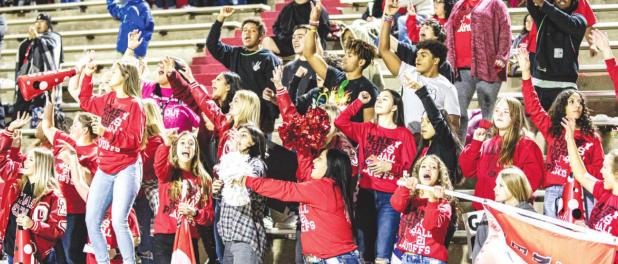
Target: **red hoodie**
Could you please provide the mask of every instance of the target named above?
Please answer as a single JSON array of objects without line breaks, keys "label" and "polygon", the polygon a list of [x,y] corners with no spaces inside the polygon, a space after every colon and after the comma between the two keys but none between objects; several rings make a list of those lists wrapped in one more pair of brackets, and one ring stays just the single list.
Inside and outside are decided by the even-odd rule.
[{"label": "red hoodie", "polygon": [[[611,190],[605,190],[603,186],[603,181],[598,181],[594,184],[593,195],[597,202],[592,210],[588,225],[591,228],[598,231],[608,233],[614,236],[618,236],[618,196],[613,194]],[[614,259],[614,264],[618,263],[618,255]]]},{"label": "red hoodie", "polygon": [[144,150],[141,151],[141,155],[143,162],[143,176],[142,181],[155,180],[157,179],[155,174],[154,163],[155,153],[159,146],[163,144],[163,139],[159,135],[153,136],[148,138],[147,144]]},{"label": "red hoodie", "polygon": [[[526,112],[530,117],[531,120],[543,135],[547,143],[547,148],[545,170],[545,176],[544,187],[555,185],[563,185],[571,171],[571,167],[568,158],[568,154],[566,142],[564,138],[564,131],[559,137],[555,137],[549,132],[552,125],[552,119],[542,107],[530,80],[524,80],[522,83],[522,90]],[[589,173],[598,179],[603,179],[600,171],[603,165],[604,153],[599,134],[587,135],[582,134],[580,130],[576,130],[574,135],[578,150],[586,168]]]},{"label": "red hoodie", "polygon": [[[37,248],[35,255],[38,260],[45,259],[52,251],[54,246],[64,233],[66,226],[66,203],[59,191],[51,191],[41,196],[35,205],[34,201],[26,202],[20,201],[20,204],[28,204],[29,216],[34,223],[30,230],[32,239]],[[4,240],[7,232],[9,217],[13,210],[20,211],[13,206],[18,206],[17,202],[21,195],[20,183],[22,175],[20,171],[23,166],[22,161],[18,161],[12,160],[9,154],[12,142],[12,132],[5,130],[0,133],[0,176],[4,182],[2,200],[0,206],[0,240]],[[0,243],[0,248],[2,247],[2,243]]]},{"label": "red hoodie", "polygon": [[[419,38],[420,30],[421,26],[417,24],[417,16],[415,15],[409,15],[406,21],[406,25],[408,32],[408,36],[412,43],[417,43],[419,42]],[[440,25],[444,27],[444,26],[448,20],[448,18],[440,18],[434,15],[431,19],[437,20]]]},{"label": "red hoodie", "polygon": [[[361,101],[357,99],[344,110],[335,121],[335,125],[347,136],[352,140],[358,143],[358,152],[359,170],[362,174],[360,180],[360,187],[389,193],[393,193],[397,187],[396,181],[402,176],[404,170],[409,170],[415,156],[416,144],[412,133],[406,128],[402,126],[392,129],[384,128],[372,123],[367,122],[359,123],[351,121],[351,118],[360,110],[363,105]],[[392,163],[392,167],[391,171],[377,175],[375,175],[367,169],[368,158],[373,155],[380,160],[385,160]]]},{"label": "red hoodie", "polygon": [[163,144],[156,151],[154,164],[156,176],[159,180],[158,184],[159,194],[159,207],[154,222],[154,234],[175,234],[181,219],[178,210],[179,201],[172,201],[170,191],[175,180],[175,172],[183,175],[176,175],[189,183],[189,189],[184,201],[197,210],[197,214],[193,219],[189,219],[191,234],[194,239],[199,239],[199,235],[196,224],[204,226],[212,225],[214,218],[214,210],[212,204],[212,197],[208,197],[205,205],[201,204],[202,196],[202,184],[201,180],[190,172],[182,171],[176,172],[174,167],[169,161],[168,157],[170,152],[170,147]]},{"label": "red hoodie", "polygon": [[394,210],[402,213],[398,235],[399,239],[395,247],[402,252],[410,254],[420,255],[448,262],[448,251],[445,245],[445,239],[451,217],[451,206],[447,200],[443,200],[440,202],[430,202],[425,198],[412,197],[409,189],[399,186],[391,198],[391,204]]},{"label": "red hoodie", "polygon": [[[498,135],[484,142],[474,140],[464,148],[459,158],[459,163],[463,176],[467,178],[477,177],[474,195],[483,198],[494,200],[495,196],[494,191],[496,177],[503,167],[498,161],[502,144],[502,138]],[[513,158],[512,164],[522,170],[527,177],[533,192],[538,188],[542,186],[544,171],[543,155],[539,147],[533,140],[526,137],[522,137],[517,144]],[[473,203],[473,207],[478,210],[484,209],[480,203]]]},{"label": "red hoodie", "polygon": [[[104,216],[103,221],[101,225],[101,229],[106,239],[107,244],[110,249],[115,249],[116,255],[113,259],[110,259],[110,264],[122,264],[123,260],[117,242],[115,232],[112,226],[111,213],[111,206],[106,212]],[[140,237],[139,225],[133,208],[131,210],[128,217],[128,224],[132,237]],[[95,254],[90,241],[84,250],[85,253],[87,253],[86,264],[97,264]]]},{"label": "red hoodie", "polygon": [[97,156],[98,155],[96,142],[85,146],[77,146],[75,140],[65,133],[61,131],[57,130],[53,139],[53,148],[56,176],[61,191],[67,202],[67,214],[85,214],[85,202],[78,193],[73,184],[70,167],[57,157],[58,155],[63,145],[62,145],[61,141],[66,142],[74,148],[77,154],[80,164],[88,169],[93,176],[96,172],[98,160]]},{"label": "red hoodie", "polygon": [[101,123],[106,129],[103,136],[99,137],[98,145],[99,147],[99,166],[101,170],[107,174],[114,175],[133,164],[138,160],[145,124],[145,115],[139,99],[130,97],[124,98],[117,98],[115,92],[111,92],[100,96],[93,96],[92,89],[93,89],[92,76],[84,75],[82,82],[82,87],[79,96],[80,102],[80,106],[83,110],[91,113],[101,118]]},{"label": "red hoodie", "polygon": [[605,60],[607,70],[611,79],[612,79],[615,91],[617,103],[618,101],[618,65],[617,67],[616,62],[615,58],[611,59]]},{"label": "red hoodie", "polygon": [[324,178],[317,180],[309,180],[302,183],[296,183],[264,178],[246,177],[246,186],[261,195],[286,202],[300,202],[299,210],[301,223],[301,239],[303,255],[312,255],[324,259],[341,255],[357,249],[352,233],[352,226],[346,212],[346,207],[339,189],[334,180],[329,178]]}]

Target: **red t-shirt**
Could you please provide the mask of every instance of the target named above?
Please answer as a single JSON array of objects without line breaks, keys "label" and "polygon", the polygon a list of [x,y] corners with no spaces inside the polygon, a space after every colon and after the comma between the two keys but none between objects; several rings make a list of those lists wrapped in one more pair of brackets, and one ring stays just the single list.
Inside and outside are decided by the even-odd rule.
[{"label": "red t-shirt", "polygon": [[[594,186],[593,195],[597,202],[592,210],[588,224],[590,228],[602,232],[608,233],[614,236],[618,236],[618,196],[614,195],[611,191],[603,189],[603,181],[597,181]],[[618,263],[618,257],[614,257],[614,263]]]},{"label": "red t-shirt", "polygon": [[95,143],[84,146],[77,146],[75,141],[65,133],[58,130],[55,134],[53,140],[53,148],[56,176],[61,191],[66,201],[68,214],[85,214],[85,203],[77,191],[72,181],[72,176],[70,171],[70,167],[61,160],[57,158],[62,146],[63,146],[61,141],[64,141],[71,145],[76,151],[80,164],[90,170],[92,175],[97,171],[97,146]]},{"label": "red t-shirt", "polygon": [[396,245],[397,249],[405,253],[425,256],[443,261],[448,263],[448,251],[444,244],[451,216],[451,206],[447,200],[443,200],[440,202],[430,202],[426,198],[410,197],[410,190],[404,187],[398,187],[396,191],[391,198],[391,206],[397,211],[402,213],[398,235],[399,239]]},{"label": "red t-shirt", "polygon": [[470,12],[461,16],[461,21],[459,21],[459,27],[455,31],[455,41],[456,67],[457,69],[464,68],[470,68],[472,64],[472,53],[471,49],[472,45],[471,17],[471,7]]},{"label": "red t-shirt", "polygon": [[142,150],[141,154],[143,162],[143,177],[142,181],[156,180],[155,172],[154,167],[154,160],[155,152],[160,145],[163,144],[163,140],[159,135],[148,138],[147,146]]},{"label": "red t-shirt", "polygon": [[[408,36],[410,40],[414,43],[418,43],[419,41],[420,27],[422,26],[417,24],[417,16],[415,15],[409,15],[406,21],[406,27],[408,31]],[[444,26],[448,20],[448,18],[440,18],[435,15],[431,18],[437,20],[440,25]]]},{"label": "red t-shirt", "polygon": [[[587,27],[593,27],[597,22],[597,18],[589,4],[587,0],[579,0],[577,10],[576,8],[575,12],[583,15],[587,22]],[[536,49],[537,45],[536,40],[538,30],[536,25],[533,21],[532,27],[529,33],[528,37],[529,43],[527,47],[528,52],[532,53],[536,53]]]},{"label": "red t-shirt", "polygon": [[[110,264],[122,264],[123,262],[117,243],[115,233],[112,226],[111,213],[111,207],[106,211],[101,227],[101,229],[106,239],[107,244],[109,249],[113,248],[117,252],[116,256],[112,259],[110,259]],[[133,237],[140,237],[140,232],[137,218],[133,209],[131,209],[128,218],[128,223],[130,231]],[[97,262],[90,242],[85,246],[84,251],[87,255],[86,264],[96,264]]]}]

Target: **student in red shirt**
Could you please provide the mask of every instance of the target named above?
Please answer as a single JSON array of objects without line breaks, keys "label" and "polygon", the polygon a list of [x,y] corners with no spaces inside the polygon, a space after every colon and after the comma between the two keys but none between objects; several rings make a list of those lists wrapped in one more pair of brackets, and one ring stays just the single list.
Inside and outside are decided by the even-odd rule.
[{"label": "student in red shirt", "polygon": [[416,145],[412,133],[404,126],[403,117],[403,103],[400,95],[392,90],[384,90],[377,97],[375,107],[375,123],[369,122],[355,123],[350,119],[367,103],[371,100],[369,92],[361,92],[356,100],[345,109],[335,121],[335,125],[350,139],[358,144],[359,178],[358,210],[359,227],[364,236],[365,259],[371,258],[375,242],[376,254],[376,263],[386,263],[391,256],[400,215],[394,210],[388,201],[397,187],[396,183],[406,169],[410,168],[415,155]]},{"label": "student in red shirt", "polygon": [[[614,149],[605,156],[601,170],[602,180],[590,174],[586,166],[579,153],[579,147],[577,146],[576,121],[573,119],[564,118],[562,124],[565,130],[565,137],[568,149],[568,156],[571,162],[571,167],[574,178],[578,181],[585,190],[592,193],[594,197],[597,201],[591,212],[588,222],[589,227],[598,231],[608,233],[614,236],[618,236],[618,150]],[[618,263],[618,257],[614,257],[614,263]]]},{"label": "student in red shirt", "polygon": [[68,134],[54,127],[54,102],[48,100],[44,110],[42,124],[41,126],[45,136],[52,143],[54,155],[56,177],[61,191],[67,202],[67,226],[64,234],[62,238],[62,247],[64,251],[64,255],[68,263],[85,263],[85,257],[83,248],[87,241],[87,235],[85,217],[85,201],[80,198],[73,183],[70,166],[58,158],[60,150],[67,144],[71,146],[76,151],[80,165],[87,167],[92,173],[96,172],[97,164],[97,145],[95,141],[97,136],[93,131],[94,116],[87,113],[78,113],[75,118]]},{"label": "student in red shirt", "polygon": [[[518,58],[522,73],[522,90],[526,113],[530,116],[530,119],[542,134],[547,143],[544,186],[545,191],[544,214],[555,218],[559,210],[556,200],[562,197],[564,185],[571,170],[566,143],[564,139],[565,131],[561,124],[562,118],[568,118],[575,119],[577,124],[575,136],[579,152],[589,173],[597,179],[602,179],[600,171],[603,164],[604,153],[600,136],[596,133],[591,120],[585,99],[580,92],[570,89],[559,94],[547,113],[543,108],[531,81],[529,56],[524,49],[520,49]],[[587,215],[589,217],[594,201],[592,195],[584,189],[584,203]]]},{"label": "student in red shirt", "polygon": [[[481,126],[475,130],[472,142],[466,146],[459,157],[459,165],[465,178],[477,177],[474,195],[480,197],[494,200],[495,177],[506,166],[516,166],[523,170],[530,183],[533,191],[542,186],[544,171],[543,155],[538,145],[524,134],[526,128],[524,111],[521,103],[515,98],[506,97],[498,99],[493,114],[493,124],[489,131]],[[481,204],[473,202],[473,207],[477,210],[483,209]],[[488,134],[494,135],[490,139],[486,140]]]},{"label": "student in red shirt", "polygon": [[195,255],[195,259],[199,259],[197,247],[199,236],[197,224],[204,226],[213,224],[214,214],[211,196],[211,178],[206,172],[200,160],[197,139],[191,132],[186,131],[178,135],[171,133],[165,138],[165,143],[156,150],[154,166],[159,183],[159,190],[160,204],[154,222],[154,233],[153,250],[155,263],[170,263],[172,256],[175,235],[182,217],[188,217]]},{"label": "student in red shirt", "polygon": [[357,264],[362,263],[353,237],[354,217],[354,210],[353,199],[354,187],[352,175],[352,169],[348,155],[344,152],[336,149],[322,150],[320,155],[313,160],[313,168],[309,179],[301,183],[296,183],[271,179],[254,177],[243,177],[242,181],[245,186],[264,196],[288,202],[300,202],[301,237],[303,254],[306,263],[336,263]]},{"label": "student in red shirt", "polygon": [[[409,40],[413,43],[419,43],[419,34],[423,31],[422,27],[425,27],[424,22],[419,25],[418,24],[416,12],[414,5],[410,5],[407,7],[408,15],[406,21],[406,26]],[[448,20],[449,17],[454,4],[454,0],[434,0],[434,15],[428,19],[433,19],[437,21],[442,26],[444,26]]]},{"label": "student in red shirt", "polygon": [[605,62],[607,70],[611,79],[612,79],[616,95],[616,99],[618,102],[618,66],[609,43],[609,39],[606,33],[600,31],[595,29],[591,32],[592,38],[592,42],[597,48],[601,53]]},{"label": "student in red shirt", "polygon": [[19,153],[11,153],[12,149],[19,149],[19,145],[13,146],[13,133],[28,124],[31,118],[25,114],[18,114],[15,120],[9,124],[6,130],[0,131],[0,181],[4,184],[2,192],[2,202],[0,206],[0,238],[2,242],[0,246],[8,256],[9,263],[13,263],[17,227],[30,231],[31,238],[36,250],[34,256],[37,262],[44,263],[55,263],[54,254],[54,246],[60,239],[65,231],[66,223],[66,203],[61,194],[54,176],[54,158],[50,150],[38,147],[31,149],[23,159]]},{"label": "student in red shirt", "polygon": [[100,117],[99,122],[95,123],[93,130],[95,134],[99,135],[99,167],[91,184],[91,191],[86,204],[86,221],[89,237],[92,243],[98,262],[109,262],[106,240],[101,230],[101,226],[105,212],[111,203],[112,209],[112,221],[117,238],[118,244],[125,263],[135,263],[135,254],[133,240],[127,222],[129,212],[139,190],[142,176],[142,162],[139,155],[143,141],[143,134],[145,123],[145,116],[140,100],[140,91],[139,74],[137,66],[133,61],[122,60],[115,63],[112,68],[113,74],[109,84],[112,90],[100,96],[93,96],[92,76],[97,66],[91,62],[86,66],[79,96],[81,109]]},{"label": "student in red shirt", "polygon": [[[445,240],[452,213],[450,199],[444,196],[444,190],[453,190],[448,173],[448,169],[442,161],[435,155],[428,155],[419,159],[413,168],[412,177],[401,179],[398,187],[390,200],[394,209],[402,214],[398,235],[399,239],[396,245],[397,249],[404,253],[401,260],[402,264],[425,263],[446,264],[448,260],[448,251],[445,245]],[[433,191],[416,190],[417,183],[434,187]]]}]

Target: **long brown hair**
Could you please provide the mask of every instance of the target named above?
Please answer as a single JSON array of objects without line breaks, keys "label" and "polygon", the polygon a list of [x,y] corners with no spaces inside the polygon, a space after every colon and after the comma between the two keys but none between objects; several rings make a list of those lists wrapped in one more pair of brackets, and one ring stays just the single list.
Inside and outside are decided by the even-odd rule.
[{"label": "long brown hair", "polygon": [[178,160],[177,145],[181,138],[185,137],[189,137],[193,139],[195,143],[194,156],[191,160],[189,167],[192,174],[198,178],[201,185],[201,191],[202,197],[200,201],[203,204],[210,196],[212,180],[210,176],[205,170],[200,160],[200,151],[198,141],[195,135],[188,131],[184,131],[173,141],[168,158],[173,167],[174,167],[172,180],[173,180],[170,191],[170,196],[172,201],[179,201],[182,187],[182,172],[180,169],[180,165]]},{"label": "long brown hair", "polygon": [[124,78],[123,89],[124,93],[131,97],[141,98],[140,70],[138,70],[137,61],[135,63],[125,59],[123,59],[116,62],[115,65],[121,73],[122,77]]},{"label": "long brown hair", "polygon": [[31,164],[32,168],[23,168],[25,169],[20,181],[19,186],[22,191],[28,181],[29,177],[33,179],[32,183],[33,185],[33,195],[36,202],[44,195],[54,190],[58,190],[58,184],[54,176],[54,157],[51,151],[47,149],[39,147],[35,147],[28,155],[33,155],[33,160]]},{"label": "long brown hair", "polygon": [[[439,172],[438,178],[435,184],[442,187],[446,190],[453,190],[453,186],[450,180],[448,168],[441,159],[437,156],[432,154],[433,155],[427,155],[422,157],[417,161],[413,167],[412,173],[412,177],[415,177],[420,180],[419,177],[419,171],[422,164],[425,160],[430,159],[434,161],[438,164],[438,168]],[[447,196],[445,198],[450,201],[454,201],[453,197]],[[419,194],[421,190],[417,190],[417,197]]]},{"label": "long brown hair", "polygon": [[506,187],[513,197],[518,200],[519,204],[530,200],[533,194],[532,189],[528,180],[524,172],[520,169],[514,166],[508,167],[500,171],[498,175],[504,183]]},{"label": "long brown hair", "polygon": [[[511,124],[507,129],[502,139],[502,144],[498,161],[500,165],[507,166],[512,165],[516,147],[521,138],[524,137],[524,129],[527,127],[522,103],[516,99],[511,97],[502,97],[497,100],[496,105],[501,101],[505,100],[508,106],[511,120]],[[496,136],[498,133],[498,128],[494,125],[491,132]]]}]

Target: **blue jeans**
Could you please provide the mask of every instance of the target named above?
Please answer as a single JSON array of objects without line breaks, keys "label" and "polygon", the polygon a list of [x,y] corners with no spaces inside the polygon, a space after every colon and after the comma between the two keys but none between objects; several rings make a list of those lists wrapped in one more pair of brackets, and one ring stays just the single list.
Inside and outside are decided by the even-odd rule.
[{"label": "blue jeans", "polygon": [[109,256],[105,237],[101,230],[101,225],[106,211],[111,204],[112,225],[115,233],[119,249],[123,259],[123,263],[127,263],[131,264],[135,263],[135,252],[132,235],[128,226],[128,216],[140,187],[142,176],[142,163],[140,159],[136,162],[114,175],[107,174],[100,170],[97,171],[92,181],[86,206],[86,221],[88,232],[95,254],[98,263],[109,263]]},{"label": "blue jeans", "polygon": [[341,264],[358,264],[362,263],[361,261],[359,252],[357,250],[337,256],[327,259],[323,259],[319,261],[315,262],[304,262],[307,264],[336,264],[334,263]]},{"label": "blue jeans", "polygon": [[139,228],[141,235],[140,243],[137,248],[138,254],[142,264],[153,264],[153,251],[152,247],[153,241],[153,237],[151,234],[151,225],[154,214],[149,206],[149,202],[145,195],[141,197],[136,199],[134,207],[137,219],[139,219]]},{"label": "blue jeans", "polygon": [[65,259],[68,264],[77,264],[86,262],[86,256],[83,250],[84,246],[87,242],[87,235],[85,219],[85,214],[67,214],[67,224],[66,229],[61,240],[62,246],[64,250]]},{"label": "blue jeans", "polygon": [[432,258],[420,255],[410,254],[403,254],[402,256],[401,263],[404,264],[447,264],[447,262]]},{"label": "blue jeans", "polygon": [[215,243],[216,257],[219,263],[223,263],[224,259],[225,250],[224,249],[224,245],[221,237],[218,232],[217,227],[218,222],[220,218],[220,204],[221,200],[219,199],[215,199],[214,201],[215,217],[213,226],[214,230],[214,237]]},{"label": "blue jeans", "polygon": [[[52,250],[50,254],[46,257],[46,259],[38,263],[45,264],[56,264],[56,252]],[[7,256],[7,262],[8,264],[12,264],[14,263],[13,258],[12,256],[8,255]]]},{"label": "blue jeans", "polygon": [[[360,251],[363,251],[363,255],[366,261],[370,261],[374,258],[388,261],[391,258],[396,240],[396,234],[398,230],[400,218],[400,213],[394,210],[390,203],[391,193],[387,193],[378,191],[364,189],[360,189],[357,204],[357,222],[359,226],[357,241]],[[375,255],[373,253],[375,248]]]},{"label": "blue jeans", "polygon": [[[557,214],[561,209],[561,204],[559,199],[561,199],[563,194],[564,186],[557,185],[553,185],[546,188],[545,187],[544,205],[544,215],[552,217],[557,219]],[[586,190],[584,190],[584,207],[586,211],[586,219],[589,219],[591,212],[595,202],[593,195]]]}]

